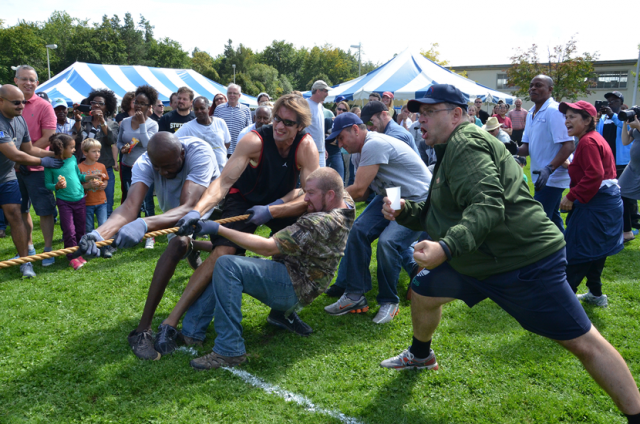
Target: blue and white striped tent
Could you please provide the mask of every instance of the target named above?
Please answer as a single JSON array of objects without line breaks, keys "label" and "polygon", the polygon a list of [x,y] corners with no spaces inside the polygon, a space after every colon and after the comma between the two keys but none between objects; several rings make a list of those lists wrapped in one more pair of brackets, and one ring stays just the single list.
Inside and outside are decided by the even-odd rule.
[{"label": "blue and white striped tent", "polygon": [[[339,95],[345,96],[347,100],[368,100],[369,95],[374,92],[381,95],[386,91],[394,93],[394,100],[409,100],[423,97],[427,90],[434,84],[450,84],[456,86],[471,101],[478,97],[484,101],[496,103],[501,99],[509,104],[513,103],[515,97],[484,86],[450,71],[423,56],[418,52],[406,50],[401,53],[380,67],[356,79],[334,86],[329,92],[326,102],[331,102]],[[302,94],[306,98],[311,97],[311,92],[307,91]]]},{"label": "blue and white striped tent", "polygon": [[[140,66],[110,65],[103,65],[77,62],[72,65],[38,87],[38,91],[45,91],[50,99],[59,98],[65,99],[69,105],[80,102],[94,89],[106,88],[112,90],[120,100],[128,91],[134,91],[138,86],[147,84],[155,88],[164,104],[168,106],[170,95],[180,87],[187,86],[195,92],[195,96],[205,96],[211,101],[216,94],[221,93],[226,94],[226,87],[203,76],[193,70],[182,69],[159,68]],[[257,99],[253,97],[243,94],[240,99],[240,103],[250,106],[257,106]]]}]

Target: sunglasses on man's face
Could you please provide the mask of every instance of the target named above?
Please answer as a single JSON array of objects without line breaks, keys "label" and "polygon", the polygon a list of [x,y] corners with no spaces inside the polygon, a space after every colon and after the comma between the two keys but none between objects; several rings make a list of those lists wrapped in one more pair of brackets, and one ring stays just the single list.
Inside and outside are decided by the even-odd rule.
[{"label": "sunglasses on man's face", "polygon": [[277,123],[277,122],[281,122],[287,127],[292,127],[297,125],[297,123],[298,122],[285,119],[282,118],[277,115],[274,115],[273,121]]},{"label": "sunglasses on man's face", "polygon": [[25,100],[10,100],[3,97],[0,97],[10,103],[11,103],[15,106],[19,106],[20,104],[25,105],[27,104],[27,101]]}]

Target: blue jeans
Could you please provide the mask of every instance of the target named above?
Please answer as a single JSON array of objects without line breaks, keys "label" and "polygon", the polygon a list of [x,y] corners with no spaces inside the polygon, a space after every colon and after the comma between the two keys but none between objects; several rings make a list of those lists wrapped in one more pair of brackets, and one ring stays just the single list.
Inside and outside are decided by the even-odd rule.
[{"label": "blue jeans", "polygon": [[1,207],[0,208],[0,230],[5,230],[7,226],[7,223],[5,219],[4,213]]},{"label": "blue jeans", "polygon": [[535,191],[534,199],[541,203],[545,212],[550,220],[555,223],[561,232],[564,233],[564,225],[559,210],[560,203],[564,189],[560,188],[545,186],[541,191]]},{"label": "blue jeans", "polygon": [[327,160],[327,166],[337,171],[340,176],[344,182],[344,163],[342,155],[339,149],[338,152],[329,156]]},{"label": "blue jeans", "polygon": [[399,298],[397,294],[397,282],[401,270],[402,260],[401,253],[406,251],[422,232],[411,230],[398,224],[385,219],[381,213],[383,196],[377,195],[356,220],[350,232],[344,256],[340,264],[336,281],[336,286],[345,288],[345,293],[363,294],[371,290],[372,282],[369,268],[372,253],[371,244],[378,238],[376,258],[377,258],[377,275],[379,292],[377,298],[378,304],[391,303],[399,303]]},{"label": "blue jeans", "polygon": [[204,340],[207,328],[214,317],[215,330],[217,335],[213,351],[223,356],[240,356],[246,353],[242,331],[242,292],[250,295],[275,310],[288,311],[299,302],[285,265],[271,260],[231,255],[226,255],[217,259],[213,274],[212,282],[190,307],[185,315],[182,325],[182,333],[197,340]]},{"label": "blue jeans", "polygon": [[107,211],[108,203],[105,203],[97,205],[86,206],[86,226],[85,233],[90,233],[94,228],[94,214],[97,219],[99,226],[103,225],[107,219]]},{"label": "blue jeans", "polygon": [[107,186],[104,190],[107,198],[107,218],[111,216],[113,209],[114,202],[115,182],[115,177],[114,172],[112,167],[107,168],[107,173],[109,178]]},{"label": "blue jeans", "polygon": [[402,266],[409,276],[417,270],[418,266],[413,256],[414,252],[414,246],[419,242],[429,238],[426,232],[422,232],[420,236],[417,241],[411,244],[410,247],[401,252],[401,258]]}]

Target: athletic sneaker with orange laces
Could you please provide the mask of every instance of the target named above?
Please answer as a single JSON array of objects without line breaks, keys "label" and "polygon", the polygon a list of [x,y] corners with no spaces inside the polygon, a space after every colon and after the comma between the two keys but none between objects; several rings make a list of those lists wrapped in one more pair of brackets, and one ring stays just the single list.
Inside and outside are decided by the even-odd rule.
[{"label": "athletic sneaker with orange laces", "polygon": [[332,304],[325,307],[325,311],[331,315],[337,316],[342,315],[348,313],[366,313],[369,309],[369,307],[366,298],[362,294],[358,300],[353,300],[348,297],[348,293],[344,293],[338,301]]}]

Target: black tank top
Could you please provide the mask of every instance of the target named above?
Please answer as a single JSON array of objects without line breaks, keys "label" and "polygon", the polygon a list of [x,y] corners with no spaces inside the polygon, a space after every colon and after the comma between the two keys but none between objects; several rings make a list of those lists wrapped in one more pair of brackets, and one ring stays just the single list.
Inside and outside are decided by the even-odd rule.
[{"label": "black tank top", "polygon": [[243,173],[230,190],[230,194],[239,193],[246,201],[256,205],[266,205],[284,196],[296,187],[299,176],[299,170],[296,163],[297,150],[301,141],[307,134],[306,129],[299,133],[295,138],[286,158],[281,156],[274,142],[272,125],[263,125],[260,129],[251,131],[258,135],[262,141],[262,151],[260,155],[259,163],[254,167],[250,162]]}]

